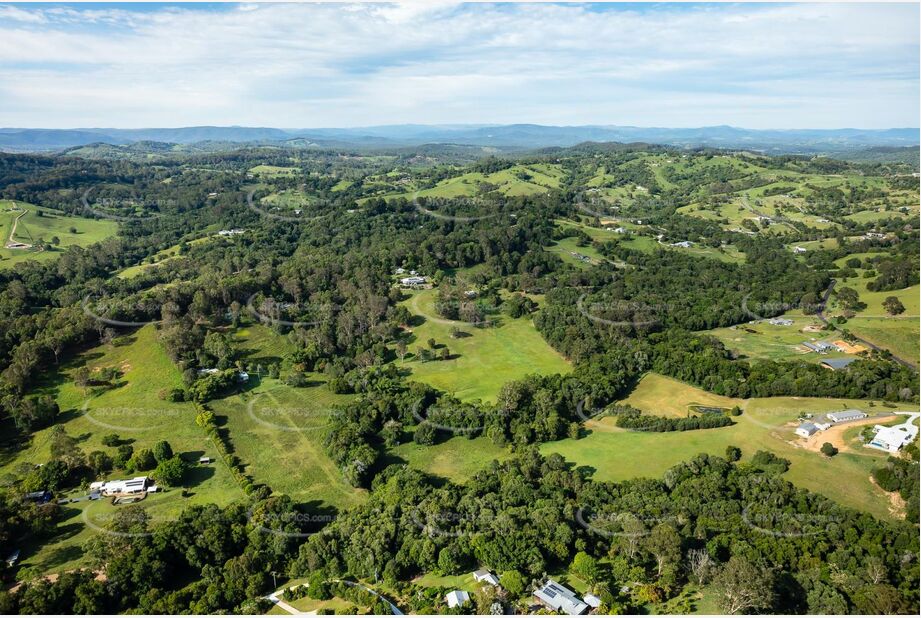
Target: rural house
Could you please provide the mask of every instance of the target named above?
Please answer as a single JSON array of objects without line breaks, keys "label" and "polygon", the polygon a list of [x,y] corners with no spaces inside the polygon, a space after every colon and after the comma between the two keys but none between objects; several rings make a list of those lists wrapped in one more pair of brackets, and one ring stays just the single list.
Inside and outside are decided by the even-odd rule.
[{"label": "rural house", "polygon": [[534,592],[534,596],[538,602],[549,609],[562,612],[569,615],[579,615],[584,613],[588,610],[588,605],[579,599],[573,591],[552,580],[548,580],[543,586]]}]

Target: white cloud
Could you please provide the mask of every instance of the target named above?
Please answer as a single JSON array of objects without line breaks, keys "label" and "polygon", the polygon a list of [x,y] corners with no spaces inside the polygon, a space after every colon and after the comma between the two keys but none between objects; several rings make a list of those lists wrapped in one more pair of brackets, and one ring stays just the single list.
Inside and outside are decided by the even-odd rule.
[{"label": "white cloud", "polygon": [[241,5],[209,11],[192,6],[151,10],[85,8],[80,6],[0,7],[0,126],[170,126],[200,124],[239,124],[295,127],[361,125],[406,122],[524,122],[659,125],[735,124],[753,127],[917,125],[918,112],[918,6],[910,5],[795,4],[791,5],[720,5],[597,10],[585,5],[462,5],[440,3],[395,5]]}]

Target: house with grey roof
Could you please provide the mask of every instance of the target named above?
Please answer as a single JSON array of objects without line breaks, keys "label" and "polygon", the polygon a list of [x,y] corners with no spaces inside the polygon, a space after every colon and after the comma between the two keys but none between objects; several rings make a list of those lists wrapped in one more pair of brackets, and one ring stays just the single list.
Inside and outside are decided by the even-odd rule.
[{"label": "house with grey roof", "polygon": [[819,431],[819,428],[814,424],[810,422],[803,422],[794,432],[799,436],[807,439]]},{"label": "house with grey roof", "polygon": [[855,358],[841,358],[837,359],[829,359],[823,360],[820,364],[828,369],[837,370],[845,369],[847,367],[857,359]]},{"label": "house with grey roof", "polygon": [[863,419],[868,417],[868,414],[860,410],[854,409],[848,409],[843,411],[829,413],[825,415],[831,422],[836,423],[846,422]]},{"label": "house with grey roof", "polygon": [[580,615],[586,612],[589,606],[577,597],[575,593],[564,586],[552,580],[548,580],[545,584],[534,592],[534,596],[540,604],[549,609],[571,615]]}]

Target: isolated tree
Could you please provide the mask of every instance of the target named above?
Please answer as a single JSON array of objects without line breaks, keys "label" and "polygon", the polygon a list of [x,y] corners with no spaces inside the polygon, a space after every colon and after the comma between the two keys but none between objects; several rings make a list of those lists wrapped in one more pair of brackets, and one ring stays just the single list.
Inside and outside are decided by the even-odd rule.
[{"label": "isolated tree", "polygon": [[821,449],[821,453],[827,457],[831,457],[837,454],[839,450],[835,446],[828,442],[822,443]]},{"label": "isolated tree", "polygon": [[171,446],[168,441],[163,440],[156,443],[152,450],[154,456],[157,462],[162,462],[172,458],[174,454]]},{"label": "isolated tree", "polygon": [[891,315],[897,315],[901,314],[906,310],[903,304],[896,296],[888,296],[883,302],[883,306],[887,313]]},{"label": "isolated tree", "polygon": [[846,312],[855,312],[865,307],[865,305],[860,301],[858,292],[853,288],[847,287],[843,287],[837,290],[837,299],[839,303]]},{"label": "isolated tree", "polygon": [[84,396],[86,396],[87,390],[91,380],[89,367],[81,366],[74,371],[74,382],[76,386],[80,387],[83,391]]},{"label": "isolated tree", "polygon": [[414,433],[414,440],[417,444],[424,445],[431,445],[435,443],[436,427],[427,421],[422,421],[417,427]]}]

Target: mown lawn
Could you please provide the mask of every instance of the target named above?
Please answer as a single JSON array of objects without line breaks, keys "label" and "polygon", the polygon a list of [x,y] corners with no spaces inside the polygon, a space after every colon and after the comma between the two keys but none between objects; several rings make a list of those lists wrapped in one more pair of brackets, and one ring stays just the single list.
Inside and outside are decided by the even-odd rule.
[{"label": "mown lawn", "polygon": [[[529,317],[514,319],[504,315],[497,316],[498,326],[480,328],[464,323],[438,318],[434,306],[437,290],[414,291],[405,303],[411,313],[424,319],[420,325],[413,326],[412,339],[409,349],[413,356],[407,356],[405,362],[395,361],[399,366],[412,372],[410,379],[424,382],[466,401],[477,399],[494,402],[502,384],[533,373],[545,374],[566,373],[571,369],[568,361],[549,346],[537,331]],[[414,354],[425,345],[431,337],[439,344],[446,345],[452,354],[450,360],[419,361]],[[454,326],[469,335],[457,339],[450,338]]]}]

